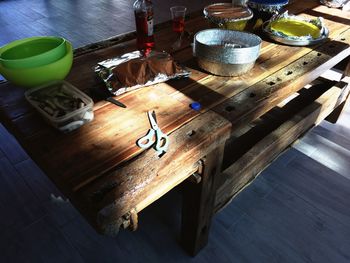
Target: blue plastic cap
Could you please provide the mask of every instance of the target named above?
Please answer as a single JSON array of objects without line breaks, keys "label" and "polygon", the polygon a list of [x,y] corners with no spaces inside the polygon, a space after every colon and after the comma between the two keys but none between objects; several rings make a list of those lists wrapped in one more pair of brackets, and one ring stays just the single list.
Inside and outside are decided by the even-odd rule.
[{"label": "blue plastic cap", "polygon": [[194,102],[190,104],[190,107],[194,110],[199,111],[201,108],[201,104],[198,102]]}]

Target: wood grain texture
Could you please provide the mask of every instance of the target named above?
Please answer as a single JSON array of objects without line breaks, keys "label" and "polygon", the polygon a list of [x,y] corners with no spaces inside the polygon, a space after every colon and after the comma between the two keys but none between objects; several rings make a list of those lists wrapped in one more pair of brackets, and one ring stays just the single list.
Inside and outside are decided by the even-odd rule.
[{"label": "wood grain texture", "polygon": [[[146,130],[147,119],[144,123],[144,127],[139,127],[132,133],[136,138],[127,140],[123,138],[123,130],[116,132],[117,127],[113,124],[113,120],[120,125],[130,126],[130,120],[140,120],[140,115],[145,109],[136,110],[135,115],[120,114],[121,110],[105,104],[95,106],[96,121],[83,128],[76,136],[64,136],[65,144],[61,142],[62,136],[53,132],[51,128],[46,129],[32,112],[30,108],[21,102],[20,108],[15,103],[17,111],[22,108],[22,118],[18,118],[14,124],[17,131],[23,130],[20,136],[31,137],[27,147],[31,149],[41,141],[48,145],[54,142],[51,146],[36,150],[33,154],[40,156],[44,167],[48,166],[46,170],[57,171],[57,164],[69,168],[69,171],[59,171],[60,175],[54,175],[57,181],[63,172],[63,179],[72,178],[67,181],[73,180],[72,185],[68,186],[69,189],[77,189],[101,174],[101,166],[104,173],[113,166],[135,155],[139,152],[136,146],[130,148],[130,142],[134,141],[142,134],[142,130]],[[253,105],[258,101],[262,104],[272,107],[275,103],[274,98],[265,93],[258,93],[258,90],[264,90],[269,93],[299,77],[305,71],[299,71],[299,75],[291,74],[286,80],[283,72],[245,90],[233,99],[226,99],[237,94],[245,88],[269,75],[278,69],[305,54],[309,49],[298,47],[291,47],[281,46],[276,53],[277,45],[265,42],[260,58],[265,63],[258,63],[251,73],[244,77],[231,79],[210,76],[195,82],[191,80],[181,82],[181,90],[177,92],[177,85],[173,91],[167,91],[169,102],[162,95],[160,86],[157,94],[161,99],[156,102],[163,102],[163,105],[171,105],[176,102],[172,100],[171,96],[188,103],[194,100],[199,101],[205,108],[214,106],[220,102],[226,100],[217,110],[221,114],[236,122],[240,119],[236,116],[247,110],[240,106],[241,111],[237,112],[227,113],[226,108],[236,108],[235,101],[240,101],[247,96],[250,104],[244,103],[244,105]],[[102,85],[97,80],[95,75],[91,72],[91,68],[99,61],[109,57],[111,53],[118,54],[133,49],[132,45],[121,45],[104,49],[76,58],[74,67],[68,80],[80,88],[86,91],[88,87]],[[133,107],[137,105],[142,108],[146,101],[142,99],[145,91],[140,91],[120,97],[121,101]],[[173,104],[175,108],[182,107],[185,112],[170,116],[164,122],[170,126],[169,120],[177,120],[177,125],[190,120],[194,115],[185,105]],[[82,145],[83,150],[79,156],[89,156],[98,167],[94,168],[88,168],[78,161],[82,158],[74,153],[81,147],[69,147],[65,150],[57,145],[77,145]],[[341,53],[339,57],[347,55],[340,52],[344,46],[339,43],[330,54],[316,59],[313,64],[309,63],[308,68],[318,65],[337,52]],[[205,22],[202,18],[188,23],[189,28],[196,26],[198,31]],[[345,29],[337,23],[333,22],[331,31],[334,36]],[[10,114],[11,118],[18,117],[20,113],[14,114],[13,108],[4,107],[5,114]],[[296,90],[312,78],[303,78],[303,83],[291,83]],[[281,84],[270,87],[267,83],[276,83],[275,78],[285,80]],[[109,137],[94,136],[101,130]],[[66,163],[56,162],[65,155]],[[86,137],[77,142],[77,138],[83,133]],[[83,173],[84,181],[76,177]],[[84,77],[84,88],[82,88],[81,75]],[[255,119],[260,113],[256,112],[251,119]],[[316,71],[311,71],[309,75],[317,75]],[[177,126],[173,126],[169,131],[175,130]],[[329,48],[325,46],[325,55]],[[251,94],[255,94],[255,98],[250,98]],[[181,121],[181,114],[186,117]],[[309,55],[314,59],[315,53]],[[112,143],[118,141],[117,147]],[[263,75],[261,68],[266,69]],[[246,118],[240,120],[250,122]],[[168,28],[163,32],[168,34]],[[325,67],[333,66],[328,63]],[[262,96],[267,98],[262,101]],[[286,96],[290,90],[286,90]],[[164,115],[170,114],[164,111]],[[108,153],[104,149],[109,148]],[[99,120],[104,123],[100,125]],[[169,45],[168,41],[164,46]],[[108,119],[108,124],[104,121]],[[106,131],[107,126],[110,131]],[[97,150],[98,154],[93,153]],[[290,54],[294,54],[291,58]]]},{"label": "wood grain texture", "polygon": [[[8,167],[14,164],[9,161],[0,161],[0,173],[6,170],[7,182],[1,180],[3,188],[7,189],[10,184],[15,191],[25,184],[34,192],[38,191],[39,200],[23,206],[22,202],[0,202],[1,211],[0,262],[127,262],[193,262],[208,263],[217,262],[260,263],[283,262],[287,263],[306,262],[328,263],[333,262],[348,262],[349,218],[345,216],[348,211],[348,180],[311,158],[306,157],[299,151],[292,148],[278,159],[239,196],[224,210],[215,216],[211,228],[211,235],[208,246],[194,258],[189,258],[176,242],[180,225],[181,197],[175,191],[165,196],[140,213],[140,229],[136,232],[122,231],[116,239],[100,236],[88,225],[83,217],[70,218],[70,210],[56,206],[45,206],[52,216],[42,218],[43,213],[35,212],[45,199],[46,193],[50,193],[51,186],[28,160],[21,162],[11,170],[18,170],[20,175],[8,171]],[[46,30],[33,23],[24,13],[28,13],[34,18],[41,18],[33,10],[45,17],[66,12],[74,14],[75,7],[92,11],[89,15],[93,22],[100,16],[110,18],[115,9],[109,7],[116,4],[125,9],[129,8],[131,3],[123,0],[117,1],[71,1],[67,5],[61,3],[70,1],[15,0],[17,1],[0,1],[1,42],[16,38],[17,30],[26,30],[14,24],[22,23],[38,30]],[[328,140],[309,137],[306,144],[310,148],[335,149],[328,159],[338,162],[331,167],[340,167],[349,163],[341,158],[334,158],[334,153],[341,154],[346,152],[340,148],[348,148],[350,135],[349,110],[336,125],[324,122],[309,135],[319,135]],[[90,43],[90,39],[81,35],[76,37],[68,31],[64,33],[68,39],[73,38],[80,43]],[[7,143],[10,149],[20,148],[15,140],[5,141],[1,137],[0,144]],[[347,17],[333,15],[331,20],[346,23]],[[156,7],[162,5],[167,8],[164,17],[168,14],[167,5],[174,4],[167,1],[159,0]],[[1,200],[10,200],[14,196],[8,191],[4,191]],[[327,14],[318,12],[312,14],[330,17],[332,12],[337,10],[327,8]],[[10,158],[17,151],[5,151],[1,157]],[[185,61],[187,53],[179,51],[176,55]],[[21,112],[19,105],[12,105],[11,111]],[[196,5],[196,1],[187,2],[180,0],[179,4]],[[302,8],[310,3],[317,5],[318,1],[304,1]],[[95,5],[102,4],[102,11],[92,7],[91,2]],[[272,181],[271,174],[272,167],[276,175]],[[4,20],[7,14],[12,14],[12,18]],[[121,23],[116,29],[124,30]],[[99,15],[93,20],[93,12]],[[75,16],[85,16],[81,12]],[[109,37],[115,33],[111,29]],[[195,61],[191,61],[191,67],[195,65]],[[301,168],[295,173],[295,167]],[[18,15],[17,8],[23,15]],[[58,7],[62,12],[56,12]],[[293,160],[290,166],[285,167]]]},{"label": "wood grain texture", "polygon": [[201,181],[198,183],[187,181],[182,188],[183,193],[182,208],[182,217],[181,240],[182,245],[187,252],[191,255],[194,256],[203,248],[208,244],[209,234],[213,213],[214,215],[214,208],[217,185],[217,176],[220,172],[224,153],[224,143],[216,149],[209,153],[202,159],[203,165],[203,170],[201,174]]},{"label": "wood grain texture", "polygon": [[265,121],[250,132],[232,142],[231,148],[243,148],[239,146],[243,144],[246,150],[239,158],[233,158],[233,164],[224,170],[220,176],[222,179],[218,190],[216,202],[216,210],[220,209],[226,202],[240,191],[259,174],[259,172],[277,157],[279,153],[292,143],[302,134],[312,127],[320,122],[334,110],[343,100],[349,92],[347,83],[337,83],[336,85],[329,87],[318,85],[305,91],[301,95],[284,106],[280,111],[285,111],[284,114],[279,113],[279,118],[274,122]]},{"label": "wood grain texture", "polygon": [[[61,135],[45,124],[23,99],[23,90],[7,83],[1,84],[0,102],[1,108],[0,112],[1,120],[17,137],[21,143],[44,171],[75,204],[83,204],[80,210],[85,210],[90,197],[101,184],[101,180],[109,177],[105,174],[119,167],[121,172],[128,161],[140,158],[141,150],[135,146],[135,140],[147,131],[149,125],[144,113],[149,109],[156,109],[161,129],[170,135],[212,109],[232,123],[234,130],[253,121],[265,113],[326,70],[330,68],[350,54],[349,26],[333,17],[342,11],[335,11],[334,15],[325,19],[330,31],[330,39],[325,43],[311,47],[290,47],[264,41],[260,57],[252,71],[240,78],[230,78],[211,76],[197,68],[188,41],[179,51],[173,52],[174,58],[191,68],[193,73],[191,78],[150,87],[123,95],[119,99],[130,107],[125,111],[104,102],[96,102],[95,107],[95,121],[68,135]],[[128,39],[117,44],[77,55],[71,72],[67,79],[80,89],[87,91],[92,87],[99,87],[103,85],[93,73],[92,68],[98,61],[135,49],[135,41]],[[117,195],[112,194],[96,207],[87,210],[95,212],[113,203],[120,193],[129,192],[135,185],[133,180],[130,184],[118,186]],[[159,28],[157,39],[158,48],[165,49],[170,47],[172,39],[167,37],[171,31],[170,27]],[[193,33],[208,26],[203,17],[193,17],[186,25],[187,29]],[[293,2],[289,10],[307,14],[309,9],[318,5],[318,1],[310,1],[304,5]],[[200,112],[195,112],[187,106],[191,101],[199,101],[204,109]],[[326,7],[317,7],[315,12],[325,12]],[[131,197],[133,206],[142,199],[138,196],[135,200]],[[148,171],[152,174],[145,174],[146,179],[154,176],[153,171]],[[89,220],[94,221],[94,213],[92,213]],[[165,184],[164,189],[168,190],[169,184]],[[124,212],[131,207],[120,209]],[[147,96],[153,93],[155,98]],[[124,182],[124,178],[116,179]],[[63,30],[66,25],[62,22]]]},{"label": "wood grain texture", "polygon": [[[247,88],[236,96],[232,97],[213,109],[219,114],[232,121],[234,126],[238,127],[244,123],[248,123],[274,107],[299,89],[312,81],[323,72],[336,64],[343,59],[338,60],[337,57],[345,58],[350,55],[349,45],[345,41],[350,41],[350,29],[336,38],[340,41],[333,43],[328,43],[319,47],[270,76],[263,80]],[[242,105],[242,101],[247,102]],[[250,112],[249,109],[255,109]]]},{"label": "wood grain texture", "polygon": [[[230,133],[231,126],[227,121],[216,114],[208,111],[206,114],[200,116],[170,135],[169,139],[173,145],[166,154],[160,158],[157,156],[156,152],[151,149],[131,162],[96,182],[79,194],[82,202],[80,206],[84,205],[100,210],[99,215],[99,225],[103,232],[113,234],[113,230],[118,229],[119,225],[115,226],[116,220],[145,200],[158,192],[165,193],[164,188],[168,191],[190,176],[194,166],[199,159],[215,149],[227,139]],[[92,193],[97,193],[97,199],[91,198]],[[88,203],[85,202],[90,199]]]},{"label": "wood grain texture", "polygon": [[[349,95],[348,96],[337,108],[332,114],[327,117],[327,120],[333,123],[336,123],[340,117],[346,107],[350,102]],[[350,58],[349,58],[344,71],[343,76],[348,78],[345,79],[345,80],[350,87]]]}]

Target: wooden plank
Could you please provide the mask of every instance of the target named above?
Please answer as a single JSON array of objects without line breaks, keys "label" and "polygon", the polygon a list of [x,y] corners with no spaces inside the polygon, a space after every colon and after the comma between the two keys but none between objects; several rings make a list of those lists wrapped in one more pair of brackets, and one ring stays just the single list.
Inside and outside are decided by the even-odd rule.
[{"label": "wooden plank", "polygon": [[85,187],[76,193],[75,198],[71,201],[76,204],[78,208],[85,208],[92,211],[94,216],[99,209],[98,218],[99,227],[103,233],[113,234],[119,229],[118,220],[126,213],[135,208],[139,204],[145,202],[149,197],[153,202],[155,196],[159,198],[158,193],[163,194],[165,189],[168,191],[190,176],[198,160],[212,151],[219,145],[223,143],[229,137],[231,125],[223,118],[212,112],[207,112],[186,125],[177,130],[170,135],[170,144],[169,151],[163,156],[159,158],[153,148],[145,152],[112,173],[107,174],[97,180],[92,184]]},{"label": "wooden plank", "polygon": [[[277,261],[283,259],[282,261],[284,261],[284,259],[291,261],[298,259],[300,261],[302,261],[304,254],[302,256],[294,251],[295,248],[292,243],[288,248],[291,249],[286,252],[285,247],[281,246],[280,247],[280,243],[284,243],[285,244],[280,238],[281,236],[284,237],[283,235],[277,234],[274,237],[276,238],[270,238],[271,236],[270,232],[271,229],[265,229],[261,225],[256,223],[255,220],[249,220],[250,222],[246,224],[246,229],[249,231],[241,230],[238,234],[238,240],[233,238],[237,238],[237,232],[235,228],[235,230],[231,232],[232,236],[232,240],[231,238],[229,239],[225,237],[224,238],[223,240],[222,239],[221,237],[217,238],[215,238],[214,242],[216,242],[216,246],[212,247],[211,246],[212,256],[211,258],[213,261],[213,255],[217,261],[217,259],[219,259],[229,261],[233,258],[238,259],[244,261],[252,261],[252,262],[256,261],[256,256],[257,256],[264,260],[269,261],[270,258],[271,260],[271,252],[274,256],[273,255],[272,259]],[[86,236],[82,238],[77,242],[78,243],[74,243],[75,246],[79,248],[79,252],[83,253],[90,244],[87,244],[86,241],[90,237],[86,238]],[[221,249],[221,246],[219,246],[223,244],[223,241],[232,241],[235,240],[235,242],[233,243],[237,245],[238,246],[234,249],[235,253],[239,253],[239,255],[231,255],[233,254],[232,250],[230,246],[226,246],[225,249]],[[19,116],[19,114],[22,109],[18,107],[16,106],[18,105],[10,105],[9,108],[12,113],[15,113],[15,115]],[[150,237],[152,238],[147,237],[142,239],[131,239],[134,241],[144,241],[148,242],[149,240],[153,241],[154,244],[156,244],[156,239],[158,238]],[[143,256],[144,255],[148,255],[146,249],[145,249],[140,253],[133,253],[133,257],[136,261],[139,255]],[[36,251],[39,246],[35,246],[35,253],[26,253],[24,254],[30,254],[31,258],[37,258],[37,256],[41,253],[36,253],[40,250]],[[302,250],[308,254],[309,250],[316,251],[311,249],[315,248],[315,245],[310,247],[309,247],[307,244]],[[128,244],[130,245],[126,245],[126,250],[135,251],[136,251],[134,246],[132,245],[134,244]],[[53,250],[49,250],[53,253],[48,252],[49,257],[46,254],[46,258],[51,258],[57,254]],[[78,224],[72,226],[70,230],[68,227],[67,232],[68,232],[74,228],[77,228],[81,222],[80,221],[76,223]],[[323,226],[322,221],[323,220],[316,220],[317,226]],[[342,249],[340,249],[340,253],[345,251],[344,255],[349,253],[345,250],[343,245]],[[88,259],[89,257],[89,253],[85,253],[84,255],[84,259]],[[28,236],[33,236],[32,232],[36,232],[34,231],[28,231]],[[281,251],[282,251],[287,254],[285,257],[280,257],[282,253]],[[323,258],[318,254],[315,256],[322,261]],[[15,242],[12,244],[12,248],[11,250],[17,246],[14,243],[18,243],[19,242]],[[256,231],[261,235],[257,238],[255,237]],[[211,261],[207,258],[205,258],[209,255],[205,254],[207,255],[201,258],[204,259]],[[277,211],[276,207],[272,207],[272,211]],[[23,243],[24,245],[29,242],[22,242],[22,238],[19,243]],[[312,1],[306,1],[305,5],[307,5]],[[273,217],[269,217],[270,222],[272,222],[275,220],[270,220],[274,217],[272,216]],[[154,255],[156,250],[155,250],[151,252],[151,255]],[[22,261],[25,260],[23,256],[24,255],[20,256]],[[242,250],[246,256],[245,258],[242,254],[241,255]],[[29,241],[30,244],[31,240],[33,240],[29,238],[28,240],[26,239],[25,241]],[[286,197],[287,201],[290,200],[289,196]],[[142,245],[140,246],[135,247],[137,248],[141,248],[142,251]],[[322,247],[325,248],[325,252],[328,248],[325,246]],[[147,256],[147,258],[151,258],[152,260],[152,256]],[[113,260],[114,257],[111,257],[108,259]],[[97,243],[101,241],[102,240],[96,240],[98,241],[94,243]],[[143,204],[143,199],[142,201],[138,204]],[[338,231],[342,232],[342,229],[338,229]],[[332,233],[328,232],[327,234],[334,234],[332,231]],[[96,253],[99,253],[99,249],[98,248]],[[227,235],[227,231],[223,231],[226,233],[223,233]],[[291,208],[295,207],[293,205],[292,203]],[[34,230],[38,230],[36,226]],[[312,236],[312,232],[308,234]],[[308,251],[304,249],[306,246]],[[13,251],[13,255],[17,252]],[[312,210],[313,213],[315,213],[315,210]],[[274,226],[272,226],[272,230],[274,229]],[[96,258],[99,256],[95,254]],[[199,74],[203,73],[202,72],[198,72]],[[198,96],[200,96],[199,92],[198,91]],[[316,215],[318,215],[317,211],[316,210]],[[300,224],[300,225],[305,226],[304,224]],[[81,237],[84,235],[83,234],[79,236]],[[313,1],[313,5],[315,2],[317,1]],[[279,206],[282,203],[278,203]],[[261,209],[264,211],[265,213],[265,209]],[[282,212],[282,218],[284,214]],[[283,217],[287,219],[289,218],[287,217]],[[88,228],[84,229],[88,231]],[[93,246],[97,244],[92,244],[92,246]],[[244,240],[240,240],[239,238],[243,239]],[[158,247],[157,246],[159,252],[159,245]],[[302,6],[303,6],[304,8],[304,2]],[[255,227],[250,227],[253,225]],[[103,243],[101,242],[100,246]],[[12,258],[10,257],[9,261]],[[286,233],[284,232],[282,231],[282,233]],[[337,235],[335,239],[338,237]],[[159,244],[159,240],[157,240],[158,242]],[[139,242],[135,242],[133,243],[137,243]],[[160,247],[164,247],[164,245]],[[334,258],[329,259],[333,259],[334,261]],[[264,214],[261,215],[264,216]],[[324,219],[324,217],[321,218]],[[278,236],[278,238],[275,237]],[[319,242],[316,243],[319,244]],[[183,54],[185,53],[180,53]],[[333,235],[328,235],[331,236]],[[309,243],[310,244],[313,242]],[[43,247],[42,245],[41,248]],[[107,250],[102,250],[105,251]],[[93,259],[93,254],[92,257]],[[58,257],[61,258],[63,257]],[[342,259],[341,257],[340,260]]]},{"label": "wooden plank", "polygon": [[[336,123],[340,117],[344,110],[349,105],[350,101],[349,95],[347,95],[347,99],[346,97],[343,102],[328,116],[327,116],[326,120],[332,123]],[[350,86],[350,58],[349,58],[345,69],[344,70],[343,76],[345,76],[348,78],[345,78],[341,81],[346,81],[348,86]]]},{"label": "wooden plank", "polygon": [[[263,41],[262,48],[258,59],[253,69],[243,76],[232,78],[214,76],[208,75],[207,77],[197,81],[199,85],[188,86],[180,92],[185,92],[187,96],[199,101],[203,105],[210,108],[221,101],[222,97],[227,98],[232,97],[248,87],[274,73],[278,70],[303,56],[311,51],[310,48],[281,45],[276,44],[269,41]],[[335,39],[348,28],[341,24],[334,22],[330,19],[325,22],[330,31],[330,38]],[[181,57],[190,57],[192,52],[191,50],[187,49],[182,51],[183,53],[187,52],[186,55],[182,55]],[[200,90],[203,86],[204,86],[210,89]],[[191,67],[196,63],[190,62]],[[201,70],[195,67],[195,69],[200,71]],[[314,50],[317,47],[313,47]]]},{"label": "wooden plank", "polygon": [[[129,38],[124,39],[123,36],[120,36],[118,41],[112,43],[120,43],[119,45],[110,46],[104,49],[91,52],[87,55],[76,59],[72,72],[69,76],[68,80],[80,88],[84,90],[91,85],[94,86],[99,84],[96,80],[95,74],[91,74],[92,69],[96,62],[103,59],[110,58],[111,54],[120,54],[134,49],[134,44],[129,41],[125,41]],[[199,17],[188,22],[190,28],[195,27],[193,31],[197,31],[204,26],[206,22],[203,18]],[[277,44],[267,43],[269,42],[264,42],[264,46],[268,46],[270,50],[274,48],[274,51],[267,55],[268,60],[271,61],[271,57],[282,55],[281,52],[276,50]],[[289,47],[285,46],[279,48],[283,49],[284,48],[288,49],[284,56],[290,59],[291,55],[294,56],[296,50],[308,50],[308,49],[297,47]],[[345,27],[339,28],[339,24],[330,21],[326,21],[331,23],[330,25],[331,37],[337,35],[340,31],[338,30],[344,30]],[[159,34],[161,39],[168,39],[169,34],[172,30],[168,29],[162,29]],[[160,49],[164,49],[167,46],[171,45],[171,41],[167,40],[164,44],[160,43]],[[263,67],[271,69],[271,64],[265,64]],[[82,75],[84,78],[84,85],[82,86],[80,82]],[[284,63],[287,59],[280,59],[279,63]],[[262,52],[262,56],[264,53],[264,47],[263,46]],[[186,49],[190,52],[191,52],[191,49]],[[123,44],[119,42],[123,40]],[[315,3],[311,4],[315,6]],[[164,37],[161,37],[163,35],[164,33]],[[304,9],[308,6],[305,6]]]},{"label": "wooden plank", "polygon": [[[135,146],[135,140],[142,135],[149,127],[147,120],[143,115],[150,107],[155,108],[159,118],[160,127],[167,133],[175,132],[198,115],[205,115],[208,110],[216,105],[215,111],[232,122],[236,131],[243,125],[249,123],[276,105],[283,99],[296,91],[308,82],[349,54],[349,27],[339,22],[332,22],[331,16],[326,22],[331,32],[330,41],[312,49],[308,47],[290,47],[264,41],[259,60],[254,68],[250,73],[238,78],[230,78],[210,76],[198,69],[193,59],[187,60],[192,56],[188,41],[183,49],[173,53],[176,58],[193,68],[193,74],[191,78],[150,87],[123,95],[119,99],[130,107],[126,113],[112,105],[98,101],[94,107],[96,119],[72,134],[62,135],[51,129],[36,115],[23,98],[23,90],[7,84],[0,85],[3,91],[0,95],[1,117],[20,139],[21,142],[39,164],[64,193],[79,203],[90,199],[90,195],[101,186],[101,180],[108,178],[107,173],[121,166],[121,170],[135,159],[142,158],[143,154],[139,157],[135,158],[142,151]],[[121,43],[75,56],[76,57],[72,71],[67,80],[86,92],[89,88],[103,86],[92,71],[92,67],[99,61],[135,49],[134,40],[124,39]],[[112,194],[102,203],[90,210],[95,212],[111,204],[123,192],[131,193],[131,188],[138,184],[137,180],[128,183],[123,176],[115,174],[116,181],[126,182],[126,190]],[[188,176],[192,172],[193,166],[171,182],[164,183],[163,189],[156,180],[154,185],[160,191],[161,195]],[[168,37],[170,29],[166,28],[159,31],[159,47],[170,47],[172,39]],[[207,26],[204,18],[198,17],[188,22],[188,29],[194,32]],[[133,203],[133,208],[141,209],[159,196],[140,198]],[[193,112],[187,105],[194,100],[202,102],[203,108],[202,112]],[[296,11],[302,12],[315,5],[316,1],[301,6],[295,4]],[[146,178],[152,178],[154,171],[147,170]],[[154,99],[146,97],[150,94],[155,94]],[[131,207],[127,205],[123,213],[128,211]],[[86,189],[95,189],[92,193]],[[289,69],[294,71],[289,75]],[[152,196],[149,192],[146,196]],[[82,211],[87,207],[81,207]]]},{"label": "wooden plank", "polygon": [[301,88],[315,79],[324,72],[332,67],[345,58],[350,55],[350,48],[348,43],[350,43],[350,30],[347,30],[334,41],[329,42],[319,47],[292,63],[286,67],[281,69],[274,74],[255,84],[246,89],[242,92],[217,106],[213,110],[232,122],[234,127],[238,127],[244,123],[248,123],[257,118],[269,110]]},{"label": "wooden plank", "polygon": [[324,5],[318,5],[311,9],[307,9],[303,11],[303,14],[315,17],[322,17],[327,21],[326,24],[327,26],[328,21],[332,21],[336,23],[341,24],[344,26],[348,26],[349,24],[350,10],[346,11],[341,9],[333,8],[331,9]]},{"label": "wooden plank", "polygon": [[[222,183],[218,190],[216,202],[216,210],[221,207],[244,187],[256,177],[260,171],[270,163],[282,151],[302,134],[315,124],[317,124],[327,116],[341,101],[339,98],[342,94],[342,89],[346,87],[345,83],[334,86],[325,92],[311,104],[302,109],[294,104],[294,108],[300,110],[294,117],[286,121],[255,144],[241,157],[221,174]],[[259,132],[254,135],[259,136]],[[348,93],[350,91],[346,89]],[[267,127],[271,128],[271,125]]]},{"label": "wooden plank", "polygon": [[[261,80],[283,66],[311,51],[307,48],[282,46],[276,51],[277,44],[265,43],[257,65],[252,72],[243,77],[230,79],[211,76],[205,77],[202,73],[195,71],[194,78],[187,80],[160,85],[121,96],[120,100],[134,109],[125,113],[111,105],[103,103],[97,103],[95,110],[96,119],[72,135],[61,136],[45,125],[23,101],[9,104],[5,99],[4,115],[8,115],[12,118],[16,118],[13,124],[18,136],[30,137],[29,141],[21,141],[32,153],[48,174],[53,173],[54,181],[64,181],[68,190],[77,190],[85,184],[90,182],[119,163],[131,158],[141,152],[133,142],[146,130],[147,120],[142,122],[140,118],[142,112],[148,110],[144,107],[148,102],[146,95],[151,88],[161,100],[157,100],[156,105],[166,118],[160,118],[162,128],[168,133],[176,129],[196,116],[188,107],[189,103],[195,100],[201,102],[203,106],[203,112],[215,105],[238,93],[255,82]],[[85,89],[102,85],[97,80],[91,69],[96,62],[109,57],[113,54],[119,54],[134,49],[131,41],[77,57],[68,80],[80,88]],[[345,29],[333,22],[332,30],[333,34]],[[193,26],[200,27],[205,22],[202,17],[201,23],[194,19]],[[130,120],[137,120],[140,126],[131,125]],[[171,105],[180,111],[171,111],[169,107]],[[65,171],[60,170],[61,166],[67,168]],[[129,138],[129,134],[133,134],[133,138]],[[88,158],[88,163],[82,162]],[[92,162],[96,167],[90,167]],[[161,107],[157,104],[162,101]],[[81,85],[83,77],[84,86]],[[75,145],[73,148],[68,145]],[[133,127],[133,132],[129,129]],[[77,137],[79,142],[77,147]]]},{"label": "wooden plank", "polygon": [[207,244],[209,236],[210,227],[214,209],[215,196],[217,184],[216,182],[217,176],[220,173],[224,150],[224,144],[211,152],[202,159],[204,171],[200,174],[201,178],[201,182],[197,183],[187,181],[183,186],[182,217],[181,242],[184,248],[190,255],[194,256]]},{"label": "wooden plank", "polygon": [[178,127],[189,121],[199,114],[187,105],[180,103],[176,100],[169,97],[160,90],[149,87],[142,90],[135,96],[128,95],[132,98],[127,105],[131,108],[123,109],[112,104],[95,111],[95,119],[78,130],[70,134],[50,133],[45,135],[41,134],[30,139],[27,146],[33,155],[40,158],[39,162],[43,167],[46,172],[55,174],[54,177],[56,181],[61,182],[74,191],[76,191],[83,186],[114,167],[119,163],[131,158],[144,150],[136,146],[137,139],[142,137],[149,129],[149,123],[146,112],[149,110],[155,110],[157,115],[158,124],[164,133],[169,134]]}]

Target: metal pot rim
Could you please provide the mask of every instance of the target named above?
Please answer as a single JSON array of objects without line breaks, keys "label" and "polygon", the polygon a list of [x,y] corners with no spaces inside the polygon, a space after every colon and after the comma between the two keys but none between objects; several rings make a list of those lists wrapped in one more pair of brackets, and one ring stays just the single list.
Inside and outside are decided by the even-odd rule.
[{"label": "metal pot rim", "polygon": [[214,6],[218,6],[222,5],[223,6],[227,5],[228,6],[232,6],[232,4],[228,3],[216,3],[209,5],[204,8],[203,11],[205,18],[206,18],[212,22],[217,24],[221,23],[234,22],[249,20],[253,17],[253,13],[251,9],[247,7],[242,7],[242,10],[244,10],[248,12],[248,15],[244,17],[231,18],[219,17],[215,16],[215,12],[214,12],[211,14],[207,11],[208,7]]}]

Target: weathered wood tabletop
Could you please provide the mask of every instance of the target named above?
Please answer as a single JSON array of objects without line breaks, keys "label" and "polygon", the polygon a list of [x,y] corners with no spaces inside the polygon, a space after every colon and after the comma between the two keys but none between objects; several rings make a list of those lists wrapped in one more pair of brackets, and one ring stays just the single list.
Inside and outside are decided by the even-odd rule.
[{"label": "weathered wood tabletop", "polygon": [[[312,17],[323,16],[330,32],[329,39],[323,43],[315,46],[303,47],[281,45],[264,38],[260,55],[253,69],[243,76],[234,78],[213,76],[199,69],[192,55],[190,40],[185,39],[180,49],[174,52],[170,49],[175,37],[168,22],[159,26],[156,31],[156,49],[169,51],[176,60],[188,67],[192,73],[190,78],[170,81],[130,92],[120,96],[118,100],[127,105],[126,109],[101,101],[96,102],[94,108],[95,120],[68,134],[62,134],[46,124],[24,98],[24,90],[14,86],[7,82],[0,84],[0,119],[15,136],[33,159],[93,226],[106,233],[114,232],[121,223],[185,180],[203,166],[199,160],[209,161],[216,174],[219,170],[223,148],[226,140],[239,129],[257,119],[288,97],[350,55],[350,13],[336,9],[331,9],[319,5],[318,1],[294,1],[287,7],[290,13]],[[131,51],[135,49],[135,40],[129,35],[88,47],[75,55],[73,67],[66,80],[87,93],[90,88],[104,85],[95,74],[93,69],[97,62]],[[143,150],[135,145],[136,140],[145,134],[150,127],[146,114],[147,110],[155,110],[160,128],[169,135],[170,141],[169,151],[160,158],[153,149]],[[190,16],[186,23],[186,29],[192,34],[209,26],[201,14]],[[203,105],[201,111],[192,110],[188,105],[195,100]],[[201,190],[199,195],[206,191],[211,192],[210,187],[206,190]],[[211,212],[205,211],[197,211],[197,214]]]}]

